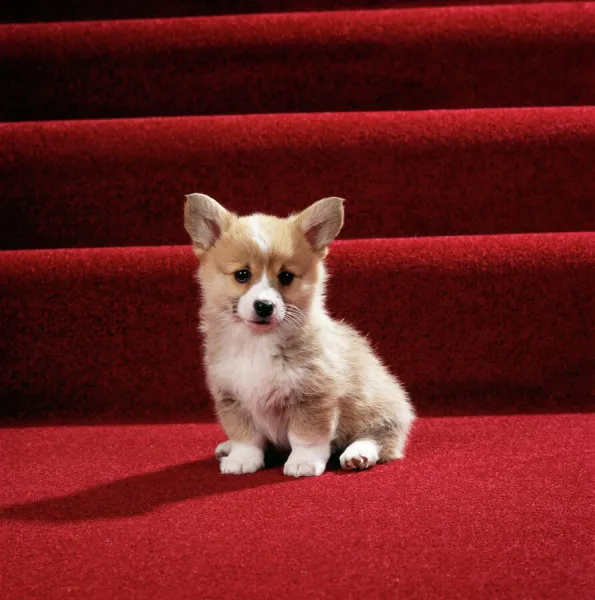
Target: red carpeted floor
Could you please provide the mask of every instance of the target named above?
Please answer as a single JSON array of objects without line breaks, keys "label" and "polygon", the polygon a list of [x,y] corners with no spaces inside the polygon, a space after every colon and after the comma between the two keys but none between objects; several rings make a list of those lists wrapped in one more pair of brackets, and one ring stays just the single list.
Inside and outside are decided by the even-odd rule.
[{"label": "red carpeted floor", "polygon": [[354,475],[335,470],[317,479],[289,480],[274,463],[269,470],[247,477],[221,477],[211,451],[223,437],[213,425],[42,427],[4,430],[1,440],[8,466],[2,469],[2,525],[11,566],[3,576],[4,597],[49,600],[68,598],[264,598],[269,599],[320,598],[589,598],[592,591],[592,535],[594,491],[592,486],[593,418],[584,415],[514,416],[422,419],[416,426],[407,461]]},{"label": "red carpeted floor", "polygon": [[[595,160],[595,3],[398,1],[135,2],[58,2],[6,3],[0,9],[0,71],[4,91],[0,105],[0,590],[1,599],[252,598],[586,599],[595,596],[594,434]],[[196,190],[208,193],[237,211],[288,212],[328,194],[347,197],[347,224],[330,257],[330,309],[370,334],[381,355],[406,383],[420,414],[405,461],[347,475],[335,468],[320,478],[295,481],[282,476],[282,457],[271,454],[267,471],[241,477],[220,476],[211,452],[224,435],[213,421],[203,380],[196,316],[195,262],[182,226],[182,195]]]}]

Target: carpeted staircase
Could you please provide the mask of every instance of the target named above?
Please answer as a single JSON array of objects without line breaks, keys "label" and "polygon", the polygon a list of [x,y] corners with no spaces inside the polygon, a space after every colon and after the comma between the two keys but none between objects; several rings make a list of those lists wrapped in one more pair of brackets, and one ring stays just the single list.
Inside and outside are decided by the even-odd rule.
[{"label": "carpeted staircase", "polygon": [[[595,200],[595,3],[424,1],[116,1],[98,2],[6,2],[0,9],[0,334],[0,597],[7,600],[220,599],[366,598],[582,600],[595,596],[594,384]],[[282,476],[282,457],[271,455],[267,471],[241,477],[220,476],[212,449],[225,438],[213,419],[203,380],[197,322],[196,264],[181,221],[184,194],[206,192],[237,212],[263,211],[286,214],[329,194],[346,197],[347,223],[331,252],[329,303],[333,312],[365,331],[407,386],[420,413],[405,460],[355,474],[335,469],[318,478],[295,480]]]}]

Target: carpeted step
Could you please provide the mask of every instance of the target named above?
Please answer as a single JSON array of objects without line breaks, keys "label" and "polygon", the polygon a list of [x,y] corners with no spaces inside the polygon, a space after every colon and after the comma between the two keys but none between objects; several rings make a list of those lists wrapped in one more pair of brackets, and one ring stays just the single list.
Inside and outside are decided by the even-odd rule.
[{"label": "carpeted step", "polygon": [[79,121],[7,124],[0,128],[0,177],[4,189],[0,195],[0,238],[3,249],[181,244],[188,243],[180,218],[184,194],[196,191],[206,192],[240,213],[261,211],[284,215],[326,195],[338,195],[347,198],[346,238],[538,232],[595,229],[595,180],[591,174],[595,158],[595,107],[514,109],[401,113],[361,113]]},{"label": "carpeted step", "polygon": [[320,477],[295,480],[283,476],[279,466],[248,476],[220,476],[212,450],[224,436],[217,426],[207,424],[162,426],[5,428],[0,439],[1,468],[0,505],[0,535],[4,548],[2,597],[13,600],[62,600],[67,597],[97,600],[163,598],[182,600],[238,598],[286,599],[377,598],[510,600],[527,599],[586,600],[593,597],[592,534],[595,501],[592,480],[595,423],[592,415],[549,415],[423,419],[416,423],[406,459],[359,473],[332,471]]},{"label": "carpeted step", "polygon": [[[432,6],[453,5],[516,4],[549,2],[552,0],[218,0],[214,2],[210,0],[104,0],[99,3],[90,3],[85,0],[54,0],[50,3],[45,0],[31,0],[25,3],[14,0],[5,0],[0,7],[0,22],[27,22],[156,18],[227,15],[232,14],[246,14],[329,11],[361,9],[416,8]],[[559,0],[559,2],[574,2],[577,0]]]},{"label": "carpeted step", "polygon": [[[595,284],[595,233],[554,234],[343,241],[335,244],[330,257],[330,305],[332,312],[370,334],[380,353],[406,383],[423,414],[482,413],[486,408],[473,395],[490,393],[501,398],[504,404],[526,392],[565,399],[570,393],[583,400],[592,388],[593,358],[592,301]],[[195,259],[189,247],[174,247],[0,252],[1,293],[0,300],[0,354],[5,358],[0,365],[1,409],[4,415],[91,415],[191,418],[207,404],[196,325],[197,293],[193,279]],[[522,411],[524,406],[512,406],[511,410]]]},{"label": "carpeted step", "polygon": [[595,104],[595,2],[503,6],[445,7],[405,10],[332,12],[128,21],[107,21],[9,25],[0,26],[0,55],[3,96],[0,120],[20,120],[251,113],[492,107]]}]

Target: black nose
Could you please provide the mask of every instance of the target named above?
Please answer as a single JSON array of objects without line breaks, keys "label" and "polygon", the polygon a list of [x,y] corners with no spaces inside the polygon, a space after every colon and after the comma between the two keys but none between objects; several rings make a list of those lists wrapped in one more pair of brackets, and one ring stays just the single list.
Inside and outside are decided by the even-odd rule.
[{"label": "black nose", "polygon": [[272,315],[274,308],[274,304],[269,301],[262,301],[258,300],[254,302],[254,309],[257,315],[262,318],[266,318]]}]

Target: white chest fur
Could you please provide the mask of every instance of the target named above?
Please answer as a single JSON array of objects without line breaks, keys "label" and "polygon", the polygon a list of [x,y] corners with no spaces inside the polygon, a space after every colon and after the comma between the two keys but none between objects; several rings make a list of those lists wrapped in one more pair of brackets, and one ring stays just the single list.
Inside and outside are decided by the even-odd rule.
[{"label": "white chest fur", "polygon": [[281,359],[276,335],[250,335],[235,335],[229,340],[218,340],[218,351],[208,367],[211,382],[219,389],[232,394],[251,414],[255,424],[270,441],[279,446],[288,446],[287,423],[284,410],[302,383],[305,373],[303,368],[291,366]]}]

